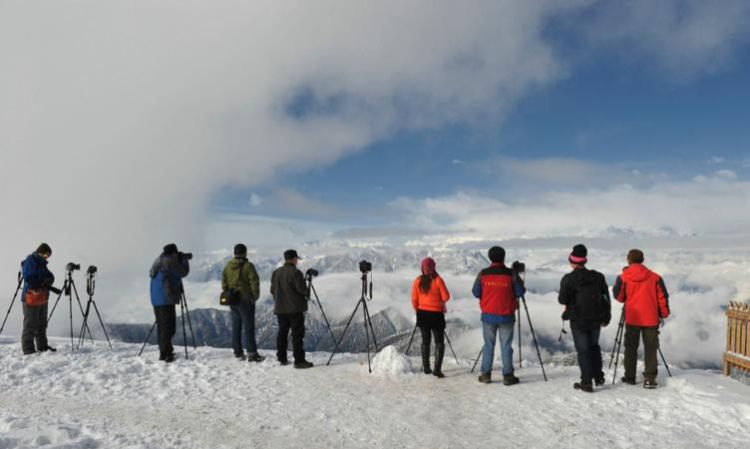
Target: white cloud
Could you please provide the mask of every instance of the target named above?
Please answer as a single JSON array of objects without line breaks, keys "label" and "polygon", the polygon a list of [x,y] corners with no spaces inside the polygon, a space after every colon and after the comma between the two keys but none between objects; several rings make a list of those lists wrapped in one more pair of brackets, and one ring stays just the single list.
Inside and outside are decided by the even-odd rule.
[{"label": "white cloud", "polygon": [[249,204],[253,207],[258,207],[262,205],[264,201],[264,199],[259,195],[255,193],[252,193],[250,197]]}]

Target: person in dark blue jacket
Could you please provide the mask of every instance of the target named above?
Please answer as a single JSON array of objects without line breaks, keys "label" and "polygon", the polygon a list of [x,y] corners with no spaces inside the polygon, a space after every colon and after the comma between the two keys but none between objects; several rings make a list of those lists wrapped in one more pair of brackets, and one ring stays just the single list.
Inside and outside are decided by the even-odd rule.
[{"label": "person in dark blue jacket", "polygon": [[21,341],[23,354],[32,354],[38,351],[42,352],[47,351],[56,352],[55,348],[49,346],[46,335],[49,292],[49,288],[53,285],[55,278],[47,267],[48,260],[52,252],[48,244],[42,243],[37,250],[26,258],[22,265],[22,275],[24,282],[21,298],[23,305],[23,313],[24,317]]},{"label": "person in dark blue jacket", "polygon": [[179,252],[175,244],[169,244],[164,247],[163,252],[154,262],[150,270],[150,294],[156,320],[160,354],[160,360],[169,363],[175,361],[173,345],[171,341],[176,331],[176,312],[175,305],[181,302],[183,290],[182,279],[189,274],[189,255]]}]

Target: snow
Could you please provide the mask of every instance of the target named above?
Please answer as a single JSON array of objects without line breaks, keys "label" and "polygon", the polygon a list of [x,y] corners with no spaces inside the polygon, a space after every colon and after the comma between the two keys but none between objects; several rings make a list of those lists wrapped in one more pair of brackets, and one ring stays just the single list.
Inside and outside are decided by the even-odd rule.
[{"label": "snow", "polygon": [[415,357],[410,361],[389,347],[375,357],[376,374],[368,375],[366,354],[338,354],[330,366],[324,366],[329,354],[319,353],[309,355],[316,366],[308,371],[279,366],[272,354],[261,364],[235,361],[230,350],[200,347],[186,361],[181,347],[175,364],[158,363],[155,346],[148,347],[142,358],[137,356],[139,346],[116,342],[114,351],[101,342],[72,354],[63,339],[52,339],[60,351],[23,357],[16,337],[0,337],[0,448],[271,448],[503,448],[681,448],[746,447],[750,405],[749,388],[711,371],[673,369],[673,379],[660,372],[660,388],[648,391],[638,386],[608,385],[591,395],[571,389],[578,375],[577,368],[560,364],[546,367],[550,382],[544,382],[538,366],[528,363],[516,371],[522,383],[512,387],[478,384],[467,359],[460,366],[446,357],[445,379],[422,375],[407,367],[420,365]]}]

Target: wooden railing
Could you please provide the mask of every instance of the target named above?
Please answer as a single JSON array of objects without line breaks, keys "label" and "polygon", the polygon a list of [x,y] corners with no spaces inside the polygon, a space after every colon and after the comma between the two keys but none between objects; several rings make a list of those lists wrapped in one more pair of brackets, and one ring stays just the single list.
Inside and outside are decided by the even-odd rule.
[{"label": "wooden railing", "polygon": [[744,304],[731,302],[726,312],[727,318],[727,347],[723,357],[723,369],[724,375],[729,375],[736,371],[746,375],[750,372],[750,304]]}]

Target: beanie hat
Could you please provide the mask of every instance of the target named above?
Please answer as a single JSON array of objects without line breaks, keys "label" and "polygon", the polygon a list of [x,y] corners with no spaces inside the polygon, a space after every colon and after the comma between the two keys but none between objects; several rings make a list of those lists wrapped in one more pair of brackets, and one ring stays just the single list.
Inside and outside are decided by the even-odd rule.
[{"label": "beanie hat", "polygon": [[289,261],[294,259],[298,259],[300,258],[296,250],[291,249],[284,252],[284,259],[285,261]]},{"label": "beanie hat", "polygon": [[171,243],[164,246],[163,251],[164,254],[169,255],[176,254],[178,251],[177,245],[173,243]]},{"label": "beanie hat", "polygon": [[582,244],[578,244],[573,247],[573,249],[569,257],[569,262],[575,264],[582,265],[586,264],[587,260],[587,248]]},{"label": "beanie hat", "polygon": [[505,250],[501,247],[497,246],[493,246],[488,253],[489,260],[493,263],[500,263],[504,262],[505,258]]},{"label": "beanie hat", "polygon": [[37,249],[36,252],[40,254],[46,254],[51,256],[52,252],[52,251],[49,245],[45,243],[41,243]]},{"label": "beanie hat", "polygon": [[247,255],[247,248],[245,244],[239,243],[234,246],[234,251],[233,251],[235,256],[243,256]]},{"label": "beanie hat", "polygon": [[421,270],[422,274],[430,276],[436,274],[436,264],[433,258],[428,257],[422,260],[421,265]]}]

